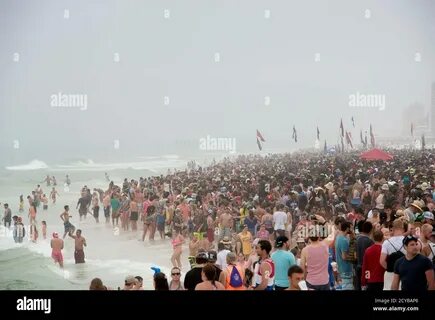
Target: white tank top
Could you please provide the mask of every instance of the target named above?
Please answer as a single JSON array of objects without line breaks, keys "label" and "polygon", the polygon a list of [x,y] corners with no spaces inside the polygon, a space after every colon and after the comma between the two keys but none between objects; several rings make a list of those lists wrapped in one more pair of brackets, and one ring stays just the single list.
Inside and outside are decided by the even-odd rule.
[{"label": "white tank top", "polygon": [[269,287],[274,285],[274,281],[275,273],[273,262],[269,257],[268,259],[261,261],[260,259],[256,264],[254,270],[254,281],[255,285],[259,285],[261,283],[262,277],[261,273],[260,272],[260,267],[261,263],[269,263],[265,261],[271,261],[272,265],[271,266],[271,273],[268,277],[268,279],[267,286]]},{"label": "white tank top", "polygon": [[434,257],[435,251],[435,243],[430,242],[428,243],[429,247],[430,253],[428,257],[431,261]]}]

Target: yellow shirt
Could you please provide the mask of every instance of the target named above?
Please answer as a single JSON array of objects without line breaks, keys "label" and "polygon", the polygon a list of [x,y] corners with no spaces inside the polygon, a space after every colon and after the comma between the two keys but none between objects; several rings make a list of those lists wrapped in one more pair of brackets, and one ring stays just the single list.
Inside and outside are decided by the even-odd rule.
[{"label": "yellow shirt", "polygon": [[242,251],[245,256],[248,255],[250,255],[252,251],[252,245],[250,240],[252,239],[252,236],[250,232],[248,230],[246,234],[240,233],[239,236],[241,240],[242,244]]}]

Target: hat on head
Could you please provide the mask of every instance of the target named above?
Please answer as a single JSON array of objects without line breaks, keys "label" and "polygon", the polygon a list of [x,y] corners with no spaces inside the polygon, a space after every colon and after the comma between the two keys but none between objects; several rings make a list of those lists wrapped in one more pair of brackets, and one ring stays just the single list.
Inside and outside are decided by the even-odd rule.
[{"label": "hat on head", "polygon": [[204,260],[205,261],[204,263],[208,261],[209,261],[209,256],[207,252],[203,251],[199,251],[196,256],[196,261],[200,260]]},{"label": "hat on head", "polygon": [[388,184],[384,183],[381,188],[381,190],[388,191],[389,189],[389,188]]},{"label": "hat on head", "polygon": [[333,190],[334,188],[333,183],[331,182],[329,182],[325,185],[324,186],[325,188],[329,190]]},{"label": "hat on head", "polygon": [[226,236],[221,240],[221,244],[222,243],[225,245],[231,244],[232,243],[228,236]]},{"label": "hat on head", "polygon": [[217,252],[213,250],[209,251],[208,252],[208,261],[211,262],[216,262],[217,260]]},{"label": "hat on head", "polygon": [[424,219],[429,219],[434,220],[434,216],[432,212],[428,211],[426,211],[423,213]]},{"label": "hat on head", "polygon": [[282,248],[285,243],[288,242],[289,239],[285,236],[278,236],[276,239],[275,243],[275,247],[278,248]]},{"label": "hat on head", "polygon": [[414,207],[420,211],[421,212],[423,211],[421,207],[419,206],[421,205],[419,201],[418,200],[414,200],[416,201],[413,201],[410,205]]},{"label": "hat on head", "polygon": [[417,243],[418,240],[419,239],[411,235],[407,235],[409,236],[404,237],[403,241],[403,245],[407,246],[409,242],[414,241],[416,241]]},{"label": "hat on head", "polygon": [[423,182],[420,186],[420,188],[424,191],[428,189],[429,187],[429,186],[427,182]]},{"label": "hat on head", "polygon": [[154,266],[150,268],[150,269],[154,271],[154,274],[161,272],[161,269],[159,267]]},{"label": "hat on head", "polygon": [[128,285],[134,284],[136,279],[135,278],[134,276],[130,275],[128,275],[125,279],[125,284]]},{"label": "hat on head", "polygon": [[398,209],[397,211],[396,209],[395,216],[398,217],[404,216],[404,210],[400,209]]}]

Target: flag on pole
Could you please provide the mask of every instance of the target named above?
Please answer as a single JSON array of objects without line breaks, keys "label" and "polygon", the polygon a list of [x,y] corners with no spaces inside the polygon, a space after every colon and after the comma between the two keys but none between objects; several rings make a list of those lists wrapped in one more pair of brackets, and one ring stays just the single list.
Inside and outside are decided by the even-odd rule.
[{"label": "flag on pole", "polygon": [[293,138],[296,143],[297,141],[297,134],[296,129],[294,124],[293,129],[292,138]]},{"label": "flag on pole", "polygon": [[262,150],[262,146],[260,141],[258,137],[257,138],[257,144],[260,151]]},{"label": "flag on pole", "polygon": [[320,140],[320,133],[318,125],[317,128],[317,140]]},{"label": "flag on pole", "polygon": [[352,140],[350,132],[346,131],[346,143],[348,146],[349,144],[352,149],[353,149],[353,147]]},{"label": "flag on pole", "polygon": [[340,128],[341,132],[341,136],[344,137],[344,128],[342,119],[341,118]]},{"label": "flag on pole", "polygon": [[373,149],[375,146],[375,139],[371,123],[370,126],[370,131],[371,143]]},{"label": "flag on pole", "polygon": [[353,115],[351,119],[354,129],[355,127],[355,123]]},{"label": "flag on pole", "polygon": [[414,126],[412,122],[411,124],[411,134],[413,138],[414,136]]},{"label": "flag on pole", "polygon": [[257,128],[257,133],[256,134],[257,138],[261,140],[263,142],[265,142],[265,140]]}]

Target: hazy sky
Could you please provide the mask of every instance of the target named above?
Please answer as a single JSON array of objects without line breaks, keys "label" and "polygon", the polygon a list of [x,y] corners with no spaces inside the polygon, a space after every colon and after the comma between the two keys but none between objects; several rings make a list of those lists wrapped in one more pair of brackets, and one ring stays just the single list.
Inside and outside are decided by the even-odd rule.
[{"label": "hazy sky", "polygon": [[[198,139],[208,136],[236,138],[238,152],[258,152],[254,131],[259,128],[266,139],[263,152],[314,146],[317,124],[321,133],[321,143],[337,144],[339,123],[342,116],[346,128],[351,129],[351,115],[355,118],[354,139],[358,142],[360,128],[367,130],[371,121],[378,136],[400,134],[403,109],[417,101],[429,109],[431,84],[435,79],[435,0],[350,1],[346,0],[314,1],[215,0],[144,1],[128,0],[58,0],[54,1],[0,0],[0,162],[44,160],[78,157],[97,158],[110,161],[112,157],[132,157],[149,155],[199,152]],[[87,95],[88,109],[52,107],[50,97],[57,93]],[[349,95],[358,93],[385,95],[385,111],[375,107],[349,107]],[[299,140],[297,144],[291,141],[291,129],[294,123],[297,127]],[[119,140],[119,150],[114,150],[114,140]],[[14,140],[19,140],[19,149],[14,149]],[[164,105],[165,96],[169,97],[169,105]],[[265,106],[265,97],[270,97],[270,103]],[[221,61],[215,61],[217,52]]]}]

